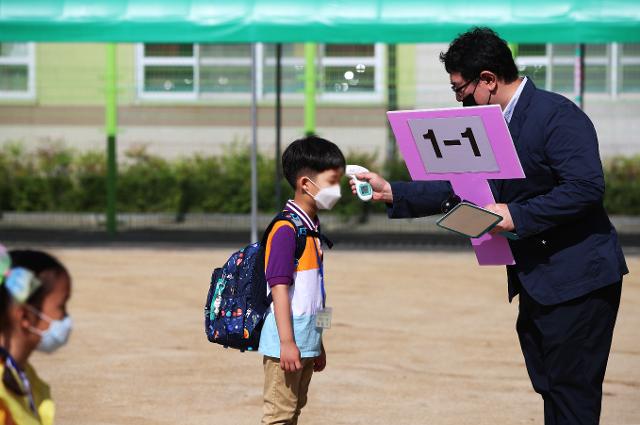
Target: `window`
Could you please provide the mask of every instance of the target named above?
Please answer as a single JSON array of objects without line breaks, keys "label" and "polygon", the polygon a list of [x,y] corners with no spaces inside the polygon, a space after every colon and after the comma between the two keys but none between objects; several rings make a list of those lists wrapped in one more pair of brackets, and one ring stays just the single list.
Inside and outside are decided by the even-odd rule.
[{"label": "window", "polygon": [[518,46],[518,54],[516,58],[516,65],[517,63],[521,75],[531,78],[537,86],[546,88],[549,87],[550,75],[548,72],[550,67],[550,59],[547,53],[547,45],[543,44],[522,44]]},{"label": "window", "polygon": [[[138,46],[138,96],[144,99],[231,99],[235,96],[246,100],[251,90],[251,44],[145,44]],[[318,91],[320,99],[333,100],[382,100],[383,45],[318,45]],[[304,44],[284,44],[282,59],[282,88],[284,95],[302,94],[304,90]],[[275,89],[275,44],[257,44],[258,69],[257,84],[259,98],[273,96]]]},{"label": "window", "polygon": [[35,68],[34,51],[34,47],[33,43],[0,43],[0,98],[21,99],[33,98],[35,94],[34,81]]},{"label": "window", "polygon": [[575,79],[576,44],[552,44],[547,47],[549,53],[551,65],[550,88],[553,91],[563,93],[573,93],[575,89],[574,83]]},{"label": "window", "polygon": [[140,56],[142,63],[138,70],[139,86],[139,94],[143,93],[149,97],[161,98],[169,96],[173,97],[194,98],[197,88],[196,73],[196,64],[194,52],[195,48],[192,44],[147,44],[140,46],[143,52]]},{"label": "window", "polygon": [[640,93],[640,43],[627,43],[619,45],[621,49],[620,66],[621,70],[619,84],[619,90],[624,93]]},{"label": "window", "polygon": [[[304,67],[305,63],[304,54],[304,44],[282,44],[282,90],[283,94],[301,93],[304,91]],[[275,94],[276,49],[274,44],[266,44],[264,49],[263,88],[263,94]]]},{"label": "window", "polygon": [[[556,92],[571,93],[575,92],[575,75],[576,53],[577,46],[573,44],[524,44],[519,46],[519,52],[516,60],[522,75],[532,78],[537,85]],[[602,44],[586,44],[585,49],[585,92],[590,93],[606,93],[610,91],[612,75],[610,64],[612,52],[610,45]]]},{"label": "window", "polygon": [[611,46],[607,44],[585,44],[585,92],[590,93],[606,93],[610,92],[611,70],[610,64]]},{"label": "window", "polygon": [[251,91],[251,46],[248,44],[228,44],[224,45],[204,44],[198,46],[199,54],[199,61],[200,89],[201,93],[246,93]]},{"label": "window", "polygon": [[383,93],[381,74],[383,56],[381,45],[336,45],[328,44],[323,46],[322,59],[322,88],[326,97],[336,99],[345,98],[345,94],[349,93],[348,98],[356,98],[360,96],[365,99],[367,95]]}]

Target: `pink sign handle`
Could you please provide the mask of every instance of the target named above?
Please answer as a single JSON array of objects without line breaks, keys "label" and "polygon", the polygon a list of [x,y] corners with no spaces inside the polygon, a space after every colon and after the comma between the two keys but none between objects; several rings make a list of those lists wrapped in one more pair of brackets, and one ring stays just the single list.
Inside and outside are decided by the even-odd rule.
[{"label": "pink sign handle", "polygon": [[[486,234],[479,238],[472,238],[471,243],[474,249],[479,265],[511,265],[515,264],[507,239],[499,235],[494,235]],[[467,175],[450,181],[454,192],[463,199],[483,207],[487,205],[496,202],[494,198],[487,180]]]}]

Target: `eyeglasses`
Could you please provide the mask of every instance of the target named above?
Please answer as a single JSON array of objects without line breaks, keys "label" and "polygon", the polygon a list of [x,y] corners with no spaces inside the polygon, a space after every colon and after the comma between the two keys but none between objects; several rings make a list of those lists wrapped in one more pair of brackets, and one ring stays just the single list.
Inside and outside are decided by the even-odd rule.
[{"label": "eyeglasses", "polygon": [[475,79],[471,80],[461,86],[457,87],[454,87],[456,86],[452,84],[451,88],[454,93],[455,93],[456,97],[459,97],[465,88],[471,84],[472,83],[479,81],[479,77]]}]

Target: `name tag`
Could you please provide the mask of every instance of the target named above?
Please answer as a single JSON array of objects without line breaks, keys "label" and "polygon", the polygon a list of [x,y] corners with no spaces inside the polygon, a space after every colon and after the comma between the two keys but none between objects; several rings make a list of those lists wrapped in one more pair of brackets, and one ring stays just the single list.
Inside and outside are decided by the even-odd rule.
[{"label": "name tag", "polygon": [[331,329],[332,311],[332,307],[327,307],[321,310],[316,313],[316,327],[324,329]]}]

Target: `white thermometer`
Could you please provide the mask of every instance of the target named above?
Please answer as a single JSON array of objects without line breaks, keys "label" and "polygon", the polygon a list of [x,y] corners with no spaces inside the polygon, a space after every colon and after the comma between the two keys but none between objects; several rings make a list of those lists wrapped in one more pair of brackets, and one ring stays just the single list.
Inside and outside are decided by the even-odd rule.
[{"label": "white thermometer", "polygon": [[356,174],[367,173],[370,171],[362,166],[354,165],[347,165],[345,174],[351,178],[355,184],[356,188],[356,192],[358,196],[362,201],[367,202],[371,200],[373,196],[373,191],[370,183],[356,179]]}]

